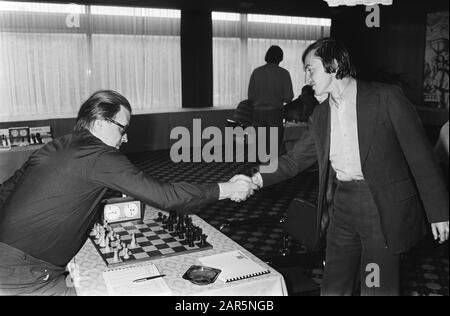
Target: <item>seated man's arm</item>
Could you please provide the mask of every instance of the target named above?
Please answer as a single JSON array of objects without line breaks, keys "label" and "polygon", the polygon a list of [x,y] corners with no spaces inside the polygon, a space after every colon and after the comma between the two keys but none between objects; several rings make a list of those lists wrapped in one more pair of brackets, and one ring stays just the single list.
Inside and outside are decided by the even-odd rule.
[{"label": "seated man's arm", "polygon": [[146,174],[129,161],[125,155],[116,150],[112,150],[101,154],[92,168],[91,175],[91,180],[103,186],[116,190],[140,200],[150,205],[166,210],[190,210],[207,204],[216,201],[220,198],[230,198],[231,196],[220,195],[220,189],[218,183],[204,184],[193,184],[185,182],[171,183],[159,181]]},{"label": "seated man's arm", "polygon": [[14,174],[7,180],[4,183],[0,184],[0,208],[1,208],[3,204],[11,193],[12,193],[14,189],[17,182],[19,181],[23,174],[26,168],[27,164],[27,163],[28,162],[24,163],[20,169],[16,170]]}]

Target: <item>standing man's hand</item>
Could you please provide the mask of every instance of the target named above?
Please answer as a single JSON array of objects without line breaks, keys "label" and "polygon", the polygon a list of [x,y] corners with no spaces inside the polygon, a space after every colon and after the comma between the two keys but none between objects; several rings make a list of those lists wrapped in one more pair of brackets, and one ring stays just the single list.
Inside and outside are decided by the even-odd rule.
[{"label": "standing man's hand", "polygon": [[445,221],[447,222],[432,223],[431,226],[433,235],[435,240],[438,240],[439,238],[439,243],[442,243],[448,240],[449,236],[449,221]]}]

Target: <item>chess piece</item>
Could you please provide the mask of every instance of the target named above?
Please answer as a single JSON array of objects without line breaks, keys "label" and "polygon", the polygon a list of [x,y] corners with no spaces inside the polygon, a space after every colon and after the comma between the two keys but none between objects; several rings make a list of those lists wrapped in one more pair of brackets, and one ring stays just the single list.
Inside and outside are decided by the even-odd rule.
[{"label": "chess piece", "polygon": [[132,236],[131,241],[129,247],[130,245],[130,249],[133,249],[137,247],[137,243],[135,238],[135,234],[132,234]]},{"label": "chess piece", "polygon": [[99,245],[102,249],[103,248],[106,246],[106,238],[104,234],[101,235],[103,236],[101,236]]},{"label": "chess piece", "polygon": [[200,247],[202,247],[206,246],[206,242],[207,236],[206,234],[202,234],[201,236]]},{"label": "chess piece", "polygon": [[109,243],[109,239],[110,238],[106,237],[105,242],[106,244],[104,250],[106,252],[110,252],[111,250]]},{"label": "chess piece", "polygon": [[115,250],[114,248],[113,262],[116,263],[120,262],[120,260],[117,248]]},{"label": "chess piece", "polygon": [[161,222],[162,220],[162,215],[164,215],[160,212],[158,212],[158,216],[155,221],[157,222]]},{"label": "chess piece", "polygon": [[120,256],[124,257],[126,253],[127,254],[128,253],[128,249],[126,244],[124,244],[123,248],[119,253]]},{"label": "chess piece", "polygon": [[125,254],[123,255],[123,259],[128,260],[130,258],[129,253],[127,248],[125,248],[126,250]]}]

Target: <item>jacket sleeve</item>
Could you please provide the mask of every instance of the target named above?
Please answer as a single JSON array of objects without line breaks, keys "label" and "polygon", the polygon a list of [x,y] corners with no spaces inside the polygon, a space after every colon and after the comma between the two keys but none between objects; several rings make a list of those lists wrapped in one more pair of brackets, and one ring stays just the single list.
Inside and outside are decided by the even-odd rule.
[{"label": "jacket sleeve", "polygon": [[307,130],[303,132],[301,137],[290,151],[284,155],[278,158],[277,170],[272,173],[261,173],[264,187],[289,179],[295,176],[312,165],[317,161],[317,154],[314,140],[311,132],[312,120],[310,118],[310,123]]},{"label": "jacket sleeve", "polygon": [[16,170],[14,174],[7,180],[4,183],[0,184],[0,210],[2,206],[2,205],[13,191],[16,185],[24,173],[28,163],[28,161],[24,163],[20,169]]},{"label": "jacket sleeve", "polygon": [[188,211],[218,200],[219,196],[219,187],[217,183],[211,184],[192,184],[184,182],[174,183],[161,182],[149,176],[139,169],[126,158],[123,154],[116,150],[112,150],[101,154],[92,167],[91,180],[101,185],[124,193],[155,207],[166,210]]},{"label": "jacket sleeve", "polygon": [[400,88],[394,87],[389,90],[388,97],[388,111],[401,147],[413,176],[425,209],[429,223],[441,222],[449,220],[449,198],[442,172],[433,153],[431,145],[426,135],[421,121],[413,106],[405,96]]}]

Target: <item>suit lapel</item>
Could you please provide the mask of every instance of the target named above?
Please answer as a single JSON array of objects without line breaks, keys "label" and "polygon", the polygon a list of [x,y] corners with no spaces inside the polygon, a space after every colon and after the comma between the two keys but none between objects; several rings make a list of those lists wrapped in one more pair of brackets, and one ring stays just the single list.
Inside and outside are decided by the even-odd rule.
[{"label": "suit lapel", "polygon": [[379,96],[369,84],[363,81],[357,80],[357,100],[356,104],[357,112],[357,117],[358,135],[361,165],[363,167],[368,155],[370,149],[375,128],[377,120],[379,101]]}]

